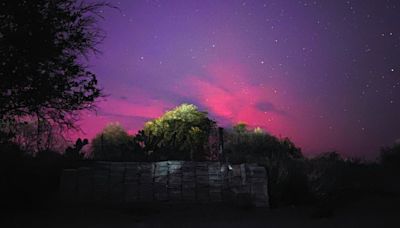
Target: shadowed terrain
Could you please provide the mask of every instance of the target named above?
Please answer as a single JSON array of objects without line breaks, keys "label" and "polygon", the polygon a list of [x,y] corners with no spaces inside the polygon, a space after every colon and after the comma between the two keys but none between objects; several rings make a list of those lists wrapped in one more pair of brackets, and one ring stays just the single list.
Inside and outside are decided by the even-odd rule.
[{"label": "shadowed terrain", "polygon": [[397,206],[400,202],[400,198],[372,197],[344,206],[331,218],[316,219],[311,216],[313,209],[309,207],[289,207],[272,210],[268,209],[246,208],[233,207],[228,205],[139,205],[132,205],[124,207],[111,208],[76,206],[54,208],[49,205],[38,210],[32,211],[21,211],[8,217],[4,220],[6,227],[39,227],[43,228],[58,227],[62,228],[67,227],[81,228],[96,227],[218,227],[366,227],[399,227]]}]

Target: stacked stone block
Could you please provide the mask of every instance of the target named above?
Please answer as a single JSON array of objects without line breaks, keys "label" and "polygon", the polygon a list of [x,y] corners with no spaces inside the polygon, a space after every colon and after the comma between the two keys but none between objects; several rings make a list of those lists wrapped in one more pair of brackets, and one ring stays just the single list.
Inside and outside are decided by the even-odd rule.
[{"label": "stacked stone block", "polygon": [[154,189],[154,196],[155,200],[162,201],[167,201],[168,199],[168,161],[164,161],[166,162],[156,162],[154,168],[155,168],[154,175],[154,181],[153,185]]},{"label": "stacked stone block", "polygon": [[181,201],[182,199],[182,166],[183,162],[181,161],[169,161],[168,164],[168,188],[169,200],[172,201]]},{"label": "stacked stone block", "polygon": [[125,173],[124,186],[125,192],[124,196],[125,198],[125,202],[130,203],[137,201],[139,197],[139,177],[140,173],[139,170],[139,166],[137,162],[127,162],[125,166]]},{"label": "stacked stone block", "polygon": [[191,202],[196,200],[196,172],[195,174],[196,168],[196,163],[194,162],[186,162],[182,164],[182,200],[185,201]]},{"label": "stacked stone block", "polygon": [[122,203],[124,200],[124,190],[125,168],[125,163],[115,162],[110,163],[109,179],[108,184],[109,182],[109,198],[108,200],[114,203]]},{"label": "stacked stone block", "polygon": [[97,162],[90,166],[77,169],[64,169],[61,179],[60,194],[62,198],[69,202],[77,201],[82,202],[95,201],[93,202],[116,203],[154,202],[152,201],[163,202],[167,201],[172,202],[226,202],[247,199],[257,206],[268,206],[267,179],[265,168],[252,164],[233,165],[216,162],[195,162],[173,161],[164,161],[155,163],[135,162]]},{"label": "stacked stone block", "polygon": [[209,201],[209,189],[208,187],[209,183],[208,168],[208,164],[205,162],[201,163],[196,163],[195,173],[196,177],[196,200],[200,202],[205,202]]},{"label": "stacked stone block", "polygon": [[210,201],[217,202],[222,201],[222,180],[223,182],[222,176],[221,167],[219,162],[210,162],[208,165],[208,169],[209,189],[209,193]]},{"label": "stacked stone block", "polygon": [[110,166],[111,164],[108,162],[98,162],[92,167],[93,171],[93,197],[94,201],[99,202],[105,202],[109,196],[109,192]]},{"label": "stacked stone block", "polygon": [[138,164],[139,178],[139,191],[138,200],[141,201],[148,202],[146,201],[151,201],[154,199],[153,196],[153,183],[154,167],[154,163],[140,163]]},{"label": "stacked stone block", "polygon": [[255,164],[254,164],[247,166],[247,176],[249,177],[248,181],[250,188],[250,195],[252,196],[253,204],[257,206],[267,206],[268,202],[267,185],[266,178],[266,171],[264,167],[259,167]]}]

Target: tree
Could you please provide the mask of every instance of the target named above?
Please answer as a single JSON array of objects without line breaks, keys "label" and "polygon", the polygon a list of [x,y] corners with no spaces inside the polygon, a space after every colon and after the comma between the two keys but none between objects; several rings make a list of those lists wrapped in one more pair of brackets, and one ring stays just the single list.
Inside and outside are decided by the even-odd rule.
[{"label": "tree", "polygon": [[247,124],[243,122],[241,122],[237,123],[237,124],[233,126],[233,130],[237,133],[239,134],[243,134],[247,132],[248,131],[248,127]]},{"label": "tree", "polygon": [[100,15],[99,10],[108,4],[102,3],[86,3],[82,1],[70,0],[3,0],[0,7],[0,121],[12,123],[22,119],[34,119],[69,128],[73,127],[79,111],[93,108],[94,101],[102,94],[97,82],[96,75],[88,70],[84,62],[85,57],[92,51],[97,53],[96,46],[103,38],[101,30],[96,26]]},{"label": "tree", "polygon": [[380,161],[384,167],[391,168],[396,168],[400,170],[399,163],[400,165],[400,142],[398,139],[393,146],[389,147],[385,147],[381,148],[380,157]]},{"label": "tree", "polygon": [[226,152],[233,162],[259,162],[261,158],[271,160],[275,160],[292,159],[303,158],[300,148],[296,147],[294,143],[288,138],[281,139],[269,134],[259,127],[250,130],[245,123],[239,123],[227,130],[225,140],[225,146]]},{"label": "tree", "polygon": [[122,161],[131,160],[143,160],[143,154],[139,147],[136,143],[133,137],[128,134],[122,126],[118,123],[110,123],[98,134],[95,137],[92,141],[93,157],[96,160]]},{"label": "tree", "polygon": [[85,155],[82,151],[83,147],[89,143],[87,139],[82,140],[81,138],[78,138],[73,147],[68,147],[65,151],[64,156],[68,159],[74,161],[83,160],[85,156]]},{"label": "tree", "polygon": [[64,151],[67,146],[67,141],[63,135],[63,129],[56,126],[51,126],[48,122],[41,120],[34,120],[28,120],[11,123],[0,126],[0,132],[6,133],[12,133],[12,135],[7,135],[0,140],[0,144],[5,143],[11,142],[17,144],[23,150],[32,154],[33,155],[40,151],[46,150],[57,151],[59,152]]},{"label": "tree", "polygon": [[270,204],[275,207],[279,201],[287,201],[291,203],[299,199],[301,195],[305,192],[306,186],[306,181],[305,170],[302,166],[303,156],[300,148],[296,147],[288,138],[280,139],[267,133],[260,128],[249,129],[245,123],[239,123],[226,131],[224,140],[225,152],[229,162],[234,163],[252,162],[265,166],[268,174],[268,182],[270,198]]},{"label": "tree", "polygon": [[206,149],[211,130],[217,125],[213,120],[209,119],[206,112],[199,111],[195,105],[189,104],[183,104],[169,111],[168,111],[162,116],[146,123],[144,128],[137,137],[141,139],[143,142],[145,150],[149,151],[157,159],[169,159],[192,160],[203,160],[207,158],[207,149]]}]

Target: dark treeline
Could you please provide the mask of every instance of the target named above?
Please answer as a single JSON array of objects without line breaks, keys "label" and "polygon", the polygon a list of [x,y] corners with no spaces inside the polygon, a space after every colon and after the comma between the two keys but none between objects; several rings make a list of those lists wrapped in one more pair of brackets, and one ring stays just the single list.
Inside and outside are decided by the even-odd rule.
[{"label": "dark treeline", "polygon": [[[377,161],[369,162],[358,159],[347,159],[342,157],[336,152],[325,153],[313,158],[308,158],[304,156],[299,148],[287,138],[281,139],[271,135],[259,128],[250,129],[243,123],[238,124],[231,128],[224,129],[223,156],[219,154],[219,143],[215,135],[216,123],[208,119],[207,113],[198,111],[195,106],[185,104],[167,112],[164,116],[146,123],[144,128],[135,135],[130,135],[118,124],[110,124],[91,141],[78,139],[75,144],[68,147],[61,153],[50,149],[35,151],[24,150],[15,142],[2,143],[0,149],[4,163],[1,173],[6,187],[2,196],[6,196],[11,205],[27,205],[34,206],[38,203],[56,196],[58,188],[58,182],[62,169],[80,167],[97,160],[118,161],[137,161],[186,160],[204,161],[211,160],[234,164],[248,162],[263,165],[267,170],[268,174],[270,201],[272,207],[279,207],[291,205],[311,205],[315,207],[315,216],[329,216],[337,209],[362,198],[374,195],[385,196],[397,196],[400,192],[400,187],[395,180],[400,172],[400,145],[396,143],[393,147],[382,148],[381,155]],[[202,129],[196,129],[201,125]]]}]

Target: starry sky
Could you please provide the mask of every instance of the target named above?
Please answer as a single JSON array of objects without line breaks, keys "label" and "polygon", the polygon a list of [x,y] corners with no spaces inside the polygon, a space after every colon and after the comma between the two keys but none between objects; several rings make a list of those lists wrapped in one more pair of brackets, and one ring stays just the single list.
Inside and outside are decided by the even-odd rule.
[{"label": "starry sky", "polygon": [[301,147],[306,155],[313,155],[323,152],[336,150],[345,156],[371,158],[378,155],[380,147],[392,145],[400,136],[400,0],[287,0],[233,1],[202,0],[198,1],[126,0],[112,2],[119,10],[109,9],[99,12],[105,17],[99,24],[108,36],[99,47],[103,54],[90,58],[90,69],[97,74],[100,85],[108,96],[99,102],[97,113],[85,113],[79,124],[84,132],[79,135],[91,138],[110,122],[119,122],[132,134],[143,127],[145,121],[160,116],[165,111],[183,103],[193,103],[206,112],[222,126],[227,127],[240,121],[253,127],[260,126],[270,133],[280,137],[288,137]]}]

